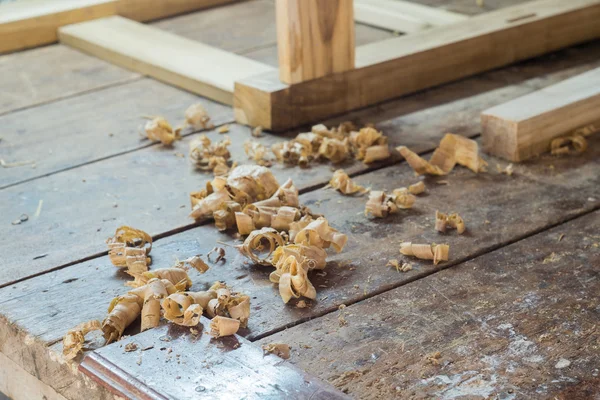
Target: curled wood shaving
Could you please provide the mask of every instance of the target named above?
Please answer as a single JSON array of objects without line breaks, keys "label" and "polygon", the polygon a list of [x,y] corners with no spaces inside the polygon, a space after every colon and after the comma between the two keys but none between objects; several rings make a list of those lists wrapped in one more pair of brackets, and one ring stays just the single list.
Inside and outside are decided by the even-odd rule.
[{"label": "curled wood shaving", "polygon": [[384,160],[390,157],[391,153],[387,144],[383,145],[377,145],[371,146],[366,148],[365,153],[363,160],[364,163],[369,164],[380,160]]},{"label": "curled wood shaving", "polygon": [[247,155],[257,163],[258,165],[267,166],[267,167],[271,165],[271,161],[267,159],[267,155],[268,151],[266,147],[261,143],[257,141],[246,141],[244,144],[244,149]]},{"label": "curled wood shaving", "polygon": [[341,233],[330,226],[328,222],[323,216],[310,223],[296,234],[294,238],[294,243],[309,246],[316,246],[322,249],[333,247],[336,252],[341,252],[348,240],[347,235]]},{"label": "curled wood shaving", "polygon": [[423,181],[418,181],[420,182],[410,185],[408,188],[409,193],[416,195],[423,193],[426,189],[425,185]]},{"label": "curled wood shaving", "polygon": [[299,264],[295,256],[288,256],[283,262],[279,279],[279,291],[284,303],[288,303],[291,298],[298,298],[302,296],[312,299],[316,299],[316,290],[312,284],[308,279],[307,274],[307,270],[303,266]]},{"label": "curled wood shaving", "polygon": [[190,158],[196,167],[202,170],[209,170],[214,172],[218,176],[225,175],[229,170],[228,163],[231,157],[228,147],[232,143],[227,135],[222,141],[213,144],[209,138],[205,135],[201,134],[190,142]]},{"label": "curled wood shaving", "polygon": [[215,221],[215,225],[219,231],[223,231],[231,228],[236,225],[236,221],[235,214],[242,211],[242,209],[240,204],[234,201],[225,201],[221,204],[219,209],[213,212],[213,217]]},{"label": "curled wood shaving", "polygon": [[418,175],[426,174],[435,175],[446,175],[453,169],[456,164],[464,166],[475,172],[484,172],[488,164],[479,155],[479,148],[476,141],[457,135],[448,133],[442,139],[439,146],[434,152],[429,162],[425,160],[404,146],[400,146],[396,148]]},{"label": "curled wood shaving", "polygon": [[447,261],[449,254],[449,246],[444,244],[414,244],[410,242],[405,242],[400,245],[400,253],[404,255],[417,257],[418,259],[432,260],[435,265],[442,261]]},{"label": "curled wood shaving", "polygon": [[158,326],[161,314],[160,311],[160,300],[177,291],[173,283],[172,283],[167,280],[151,279],[147,284],[139,288],[134,289],[128,293],[138,297],[142,301],[141,306],[141,332]]},{"label": "curled wood shaving", "polygon": [[208,114],[204,108],[201,104],[194,104],[189,106],[185,112],[185,124],[190,126],[196,129],[209,129],[213,128],[213,124],[210,122],[210,118]]},{"label": "curled wood shaving", "polygon": [[[327,254],[325,250],[316,246],[312,246],[293,244],[289,244],[287,245],[278,247],[273,253],[272,264],[276,267],[277,271],[275,271],[276,275],[280,275],[285,261],[289,256],[294,256],[303,268],[310,270],[316,269],[321,270],[326,267],[326,260]],[[278,282],[277,278],[271,281]]]},{"label": "curled wood shaving", "polygon": [[337,139],[323,138],[318,152],[319,156],[323,157],[329,160],[334,163],[339,163],[345,160],[349,155],[348,141],[346,138],[342,141]]},{"label": "curled wood shaving", "polygon": [[222,125],[224,126],[219,127],[217,131],[221,134],[228,133],[230,129],[228,124]]},{"label": "curled wood shaving", "polygon": [[407,263],[400,263],[399,260],[395,259],[390,259],[386,265],[386,267],[389,266],[393,267],[399,272],[407,272],[411,270],[412,270],[412,265]]},{"label": "curled wood shaving", "polygon": [[143,231],[126,226],[121,226],[116,230],[115,235],[106,241],[109,249],[109,258],[113,264],[118,267],[127,267],[127,272],[134,277],[148,270],[148,266],[152,260],[147,256],[150,252],[152,247],[152,237]]},{"label": "curled wood shaving", "polygon": [[[285,241],[279,233],[273,228],[266,227],[252,232],[250,234],[239,248],[240,252],[245,256],[251,259],[254,263],[262,265],[272,265],[274,252],[275,252],[277,248],[284,245]],[[263,257],[262,255],[266,253]]]},{"label": "curled wood shaving", "polygon": [[[225,251],[226,250],[221,247],[214,247],[207,255],[207,260],[214,262],[212,263],[217,263],[222,260],[225,260]],[[210,257],[212,253],[216,253],[218,255],[217,256],[214,261],[212,261]]]},{"label": "curled wood shaving", "polygon": [[365,206],[365,215],[372,215],[378,218],[386,218],[389,214],[393,214],[397,212],[398,208],[394,201],[393,197],[388,195],[382,191],[370,191],[369,198]]},{"label": "curled wood shaving", "polygon": [[282,142],[272,145],[271,149],[277,160],[284,163],[289,164],[298,165],[305,168],[314,157],[312,153],[312,148],[296,140],[292,140],[290,141]]},{"label": "curled wood shaving", "polygon": [[436,210],[436,216],[435,229],[440,232],[445,232],[448,227],[452,228],[457,230],[458,234],[463,234],[466,228],[464,221],[457,213],[447,215]]},{"label": "curled wood shaving", "polygon": [[252,131],[252,136],[258,138],[263,136],[263,127],[261,126],[256,126]]},{"label": "curled wood shaving", "polygon": [[230,336],[236,334],[240,327],[240,321],[235,319],[220,316],[216,316],[211,320],[210,327],[210,334],[215,338],[219,338],[225,336]]},{"label": "curled wood shaving", "polygon": [[121,243],[128,247],[142,248],[146,248],[146,253],[149,254],[151,250],[152,244],[152,237],[144,231],[140,230],[127,226],[122,226],[116,229],[115,235],[107,240],[107,244],[114,243]]},{"label": "curled wood shaving", "polygon": [[339,191],[345,195],[350,195],[358,193],[362,194],[369,191],[362,186],[355,184],[343,169],[339,169],[334,172],[332,179],[329,182],[329,186]]},{"label": "curled wood shaving", "polygon": [[397,188],[399,189],[394,189],[391,197],[394,203],[398,208],[403,209],[407,209],[412,208],[416,200],[416,197],[410,193],[409,189],[405,188]]},{"label": "curled wood shaving", "polygon": [[183,265],[189,265],[196,270],[201,273],[205,273],[209,268],[209,266],[203,261],[199,255],[198,255],[191,257],[182,261]]},{"label": "curled wood shaving", "polygon": [[91,321],[85,322],[72,329],[67,332],[63,339],[63,354],[66,360],[74,359],[83,349],[85,341],[85,336],[90,332],[97,330],[101,330],[101,321],[93,320]]},{"label": "curled wood shaving", "polygon": [[504,168],[501,167],[500,164],[496,164],[497,171],[502,174],[506,174],[508,176],[512,176],[512,175],[514,172],[514,165],[511,163]]},{"label": "curled wood shaving", "polygon": [[551,141],[551,155],[574,155],[581,154],[586,151],[588,146],[587,141],[584,136],[580,135],[572,135],[572,136],[557,138]]},{"label": "curled wood shaving", "polygon": [[165,319],[178,325],[187,326],[196,326],[199,322],[204,310],[208,308],[210,300],[217,299],[217,292],[213,290],[197,292],[185,292],[175,293],[170,295],[162,301],[161,305],[164,312]]},{"label": "curled wood shaving", "polygon": [[128,282],[124,285],[136,288],[146,285],[151,279],[165,279],[171,282],[180,290],[185,290],[192,286],[192,282],[188,275],[186,270],[180,267],[183,263],[178,263],[177,267],[158,269],[145,272],[136,276],[134,281]]},{"label": "curled wood shaving", "polygon": [[266,344],[262,346],[262,348],[265,354],[273,354],[283,359],[290,359],[290,346],[286,344],[280,343],[269,343],[271,344]]},{"label": "curled wood shaving", "polygon": [[180,139],[180,130],[176,129],[174,130],[167,120],[162,117],[156,117],[151,120],[147,122],[144,128],[147,136],[149,140],[156,141],[160,141],[162,144],[167,146],[172,144],[176,140]]},{"label": "curled wood shaving", "polygon": [[280,186],[270,198],[260,201],[253,203],[258,206],[267,206],[278,207],[285,206],[296,207],[296,208],[300,207],[298,195],[299,197],[298,189],[294,185],[292,180],[288,179],[284,184]]}]

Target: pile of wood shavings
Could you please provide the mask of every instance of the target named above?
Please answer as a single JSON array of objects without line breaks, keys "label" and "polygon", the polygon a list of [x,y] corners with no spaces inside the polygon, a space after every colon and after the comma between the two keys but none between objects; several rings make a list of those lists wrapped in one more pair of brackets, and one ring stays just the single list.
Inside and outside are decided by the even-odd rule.
[{"label": "pile of wood shavings", "polygon": [[221,141],[213,143],[206,135],[202,134],[190,141],[190,159],[195,166],[201,170],[207,171],[209,170],[213,172],[215,176],[219,176],[226,175],[230,169],[230,161],[231,155],[228,148],[231,144],[231,140],[227,136]]},{"label": "pile of wood shavings", "polygon": [[577,155],[581,154],[587,150],[588,144],[585,137],[597,132],[600,130],[594,124],[590,124],[574,131],[570,134],[566,136],[557,138],[551,141],[551,155]]},{"label": "pile of wood shavings", "polygon": [[387,143],[387,138],[380,132],[370,126],[357,130],[356,126],[348,121],[330,129],[322,124],[313,126],[310,132],[300,133],[293,140],[277,143],[272,146],[272,151],[278,161],[289,164],[307,167],[311,162],[321,160],[328,160],[334,163],[340,163],[352,158],[368,163],[389,158],[390,152]]}]

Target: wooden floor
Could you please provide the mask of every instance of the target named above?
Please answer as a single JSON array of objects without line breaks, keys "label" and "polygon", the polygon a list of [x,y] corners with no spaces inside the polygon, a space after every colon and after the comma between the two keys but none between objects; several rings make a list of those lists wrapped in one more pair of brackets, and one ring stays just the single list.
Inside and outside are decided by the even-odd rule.
[{"label": "wooden floor", "polygon": [[[274,165],[273,172],[281,182],[290,176],[301,190],[301,202],[328,217],[332,225],[350,236],[346,249],[333,257],[324,273],[311,276],[319,296],[307,309],[283,304],[268,278],[269,269],[249,266],[241,256],[230,253],[225,264],[193,277],[195,290],[219,279],[252,296],[252,316],[243,335],[255,343],[284,342],[293,346],[291,362],[358,398],[411,398],[592,399],[600,394],[600,279],[600,137],[594,137],[584,156],[561,158],[544,156],[516,166],[512,177],[495,171],[508,163],[488,156],[490,173],[476,175],[460,167],[444,178],[427,178],[427,194],[418,198],[415,208],[381,221],[363,216],[365,198],[347,198],[324,188],[334,168],[324,163],[305,170]],[[123,292],[125,279],[109,262],[104,241],[121,224],[142,228],[157,238],[153,252],[153,267],[168,267],[174,260],[209,251],[217,241],[233,242],[233,237],[189,220],[188,192],[201,188],[210,176],[193,170],[185,156],[188,142],[198,134],[190,132],[170,150],[139,139],[143,115],[161,115],[178,122],[188,104],[202,102],[217,125],[231,123],[232,159],[248,163],[242,147],[250,128],[233,124],[232,109],[58,45],[0,56],[0,158],[9,163],[31,161],[33,165],[0,169],[0,341],[1,356],[10,360],[12,368],[39,384],[38,392],[49,398],[109,399],[113,396],[77,371],[77,362],[67,363],[61,357],[61,337],[73,326],[90,319],[102,319],[110,299]],[[387,135],[392,146],[405,145],[427,156],[447,131],[475,138],[479,137],[479,112],[600,65],[600,42],[596,41],[365,109],[324,122],[330,124],[350,119],[360,124],[372,122]],[[271,0],[255,0],[156,22],[157,27],[273,65],[276,61],[274,10]],[[343,166],[363,185],[387,191],[414,182],[414,173],[398,156],[370,168],[358,163]],[[427,262],[412,261],[413,269],[405,274],[384,266],[390,258],[397,258],[400,241],[450,243],[450,261],[435,267]],[[482,9],[471,0],[421,0],[425,4],[471,15],[514,4],[518,0],[486,0]],[[439,236],[433,229],[435,211],[458,211],[468,225],[467,234]],[[391,37],[393,33],[357,24],[358,45]],[[4,362],[0,363],[0,390],[15,398],[28,398],[10,383]],[[259,139],[266,145],[295,135],[298,131]],[[16,226],[10,223],[26,213],[30,220]],[[212,130],[207,136],[217,140],[220,135]]]}]

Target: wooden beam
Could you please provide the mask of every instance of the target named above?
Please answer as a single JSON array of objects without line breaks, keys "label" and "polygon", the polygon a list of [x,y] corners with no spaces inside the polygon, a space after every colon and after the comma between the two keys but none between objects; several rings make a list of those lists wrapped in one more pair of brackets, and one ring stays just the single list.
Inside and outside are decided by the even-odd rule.
[{"label": "wooden beam", "polygon": [[59,29],[59,38],[61,42],[113,63],[149,76],[189,91],[226,104],[232,104],[234,81],[265,72],[275,72],[274,68],[246,58],[118,16],[115,16],[63,27]]},{"label": "wooden beam", "polygon": [[70,24],[117,14],[117,0],[66,0],[60,1],[32,0],[30,1],[21,1],[5,4],[0,4],[0,53],[24,49],[51,43],[57,42],[57,28],[63,25]]},{"label": "wooden beam", "polygon": [[355,20],[362,23],[389,30],[408,33],[422,30],[434,26],[445,25],[464,21],[469,18],[464,15],[443,10],[438,8],[425,6],[420,4],[399,0],[355,0],[354,4]]},{"label": "wooden beam", "polygon": [[211,7],[242,1],[243,0],[149,0],[118,0],[118,15],[131,19],[145,22],[168,17],[188,12],[196,11]]},{"label": "wooden beam", "polygon": [[0,400],[5,398],[1,394],[7,395],[9,400],[27,400],[34,399],[57,400],[68,400],[49,386],[23,369],[22,367],[0,352]]},{"label": "wooden beam", "polygon": [[352,0],[276,0],[276,13],[280,79],[289,84],[297,83],[329,75],[354,69],[355,57],[355,42],[353,4]]},{"label": "wooden beam", "polygon": [[15,51],[57,42],[57,29],[62,26],[118,14],[137,21],[148,21],[233,2],[242,0],[61,0],[57,1],[39,0],[30,0],[4,4],[0,4],[0,53]]},{"label": "wooden beam", "polygon": [[357,48],[356,69],[293,85],[282,84],[274,71],[236,82],[234,107],[237,121],[276,130],[286,129],[373,104],[448,82],[599,37],[600,33],[600,0],[539,0],[473,17],[462,23],[444,26],[363,46]]},{"label": "wooden beam", "polygon": [[585,125],[600,120],[600,67],[559,83],[484,111],[481,116],[483,143],[484,150],[489,153],[516,162],[524,160],[550,150],[550,144],[553,139]]}]

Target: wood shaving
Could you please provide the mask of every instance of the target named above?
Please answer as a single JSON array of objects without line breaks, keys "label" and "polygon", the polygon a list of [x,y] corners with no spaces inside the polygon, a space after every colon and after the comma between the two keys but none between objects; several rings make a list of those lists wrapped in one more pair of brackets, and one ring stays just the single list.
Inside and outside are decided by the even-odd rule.
[{"label": "wood shaving", "polygon": [[247,155],[257,163],[258,165],[267,166],[267,167],[271,165],[271,161],[267,159],[267,155],[268,151],[266,147],[261,143],[257,141],[249,141],[244,142],[244,149]]},{"label": "wood shaving", "polygon": [[290,346],[286,344],[282,343],[269,343],[271,344],[266,344],[262,346],[262,348],[265,354],[273,354],[283,359],[290,359]]},{"label": "wood shaving", "polygon": [[418,175],[428,174],[431,175],[446,175],[453,169],[456,164],[462,165],[477,173],[485,171],[488,163],[479,156],[479,148],[476,141],[457,135],[448,133],[442,139],[439,146],[434,152],[429,162],[425,160],[405,146],[400,146],[395,149],[405,158],[408,163]]},{"label": "wood shaving", "polygon": [[409,184],[408,190],[410,194],[417,195],[423,193],[426,189],[425,185],[423,181],[418,181],[420,182],[410,185]]},{"label": "wood shaving", "polygon": [[93,320],[91,321],[85,322],[70,330],[66,334],[63,339],[63,355],[66,360],[73,360],[83,349],[85,341],[85,336],[90,332],[97,330],[101,330],[101,323],[97,320]]},{"label": "wood shaving", "polygon": [[331,139],[326,137],[322,139],[321,144],[319,148],[318,155],[334,163],[334,164],[342,162],[349,156],[348,139],[341,140],[335,139]]},{"label": "wood shaving", "polygon": [[29,216],[26,214],[21,214],[19,218],[11,222],[12,225],[19,225],[29,220]]},{"label": "wood shaving", "polygon": [[397,213],[398,208],[394,202],[392,196],[387,195],[384,191],[370,191],[369,198],[365,206],[365,215],[371,215],[378,218],[384,218],[391,214]]},{"label": "wood shaving", "polygon": [[458,234],[463,234],[466,228],[464,221],[457,213],[453,213],[448,215],[440,212],[436,210],[436,214],[435,216],[436,220],[435,225],[435,229],[440,232],[445,232],[448,227],[452,228],[457,230]]},{"label": "wood shaving", "polygon": [[256,126],[252,131],[252,136],[258,138],[263,136],[263,127],[261,126]]},{"label": "wood shaving", "polygon": [[189,153],[192,163],[198,168],[206,171],[210,170],[217,176],[226,175],[229,170],[229,164],[231,156],[228,148],[231,144],[230,138],[226,136],[222,141],[213,144],[209,138],[206,135],[202,134],[190,141],[190,149]]},{"label": "wood shaving", "polygon": [[201,104],[193,104],[186,109],[185,114],[185,125],[190,126],[195,129],[211,129],[214,125],[210,122],[210,118],[208,114],[204,108]]},{"label": "wood shaving", "polygon": [[152,237],[144,231],[127,226],[121,226],[116,231],[114,236],[107,239],[107,243],[109,250],[109,258],[114,266],[122,268],[127,266],[127,273],[135,277],[147,271],[151,260],[148,256],[152,247]]},{"label": "wood shaving", "polygon": [[393,202],[400,209],[410,209],[414,204],[417,198],[412,194],[410,193],[409,189],[403,188],[397,188],[399,189],[394,189],[391,197]]},{"label": "wood shaving", "polygon": [[125,285],[131,287],[137,288],[146,285],[151,279],[158,279],[162,280],[165,279],[173,283],[177,289],[182,291],[191,288],[192,282],[188,275],[186,270],[182,268],[185,264],[179,261],[176,266],[172,268],[163,268],[145,272],[136,276],[134,281],[127,282]]},{"label": "wood shaving", "polygon": [[154,141],[160,141],[163,145],[168,146],[172,144],[176,140],[180,139],[180,130],[176,129],[174,130],[167,120],[162,117],[156,117],[151,120],[147,122],[144,128],[147,136],[149,140]]},{"label": "wood shaving", "polygon": [[587,141],[584,136],[580,135],[574,135],[570,136],[557,138],[551,141],[551,155],[576,155],[584,153],[587,149],[588,146]]},{"label": "wood shaving", "polygon": [[395,259],[390,259],[386,265],[386,267],[390,266],[395,268],[398,272],[408,272],[408,271],[412,270],[412,265],[408,263],[400,263],[399,260]]},{"label": "wood shaving", "polygon": [[[221,247],[214,247],[207,255],[207,259],[213,263],[217,263],[222,260],[225,261],[225,251],[226,250]],[[212,253],[216,253],[218,255],[217,256],[213,262],[210,257]]]},{"label": "wood shaving", "polygon": [[279,184],[269,169],[265,167],[254,165],[244,165],[233,168],[226,179],[222,177],[218,177],[206,184],[206,189],[196,192],[191,193],[192,212],[190,216],[198,221],[211,217],[215,211],[220,210],[223,204],[228,201],[234,201],[242,207],[251,203],[269,198],[278,190]]},{"label": "wood shaving", "polygon": [[284,260],[280,271],[283,272],[279,277],[279,293],[285,304],[288,303],[291,298],[298,298],[302,296],[312,299],[316,299],[316,290],[307,277],[307,270],[298,261],[295,256],[289,256]]},{"label": "wood shaving", "polygon": [[216,316],[211,320],[210,327],[210,335],[215,338],[219,338],[225,336],[230,336],[235,334],[239,329],[240,325],[240,321],[230,318],[220,316]]},{"label": "wood shaving", "polygon": [[[279,233],[274,228],[266,227],[260,230],[256,230],[250,233],[250,234],[239,248],[240,252],[245,256],[251,259],[254,263],[262,265],[272,265],[274,252],[279,247],[284,245],[285,241]],[[266,255],[262,256],[261,255],[266,253]]]},{"label": "wood shaving", "polygon": [[218,133],[223,134],[228,133],[230,129],[229,127],[230,126],[226,124],[218,128]]},{"label": "wood shaving", "polygon": [[125,352],[133,352],[138,350],[138,346],[135,342],[131,342],[127,344],[124,349]]},{"label": "wood shaving", "polygon": [[439,262],[448,260],[449,252],[449,245],[441,244],[413,244],[410,242],[405,242],[400,244],[400,253],[407,256],[413,256],[420,259],[433,260],[434,265],[437,265]]},{"label": "wood shaving", "polygon": [[328,221],[323,217],[321,217],[316,220],[311,222],[294,236],[294,243],[307,246],[315,246],[324,249],[331,247],[338,253],[342,251],[348,240],[347,235],[341,233],[329,225]]},{"label": "wood shaving", "polygon": [[213,290],[197,292],[182,292],[171,294],[162,301],[161,306],[163,310],[165,319],[178,325],[185,326],[196,326],[199,322],[204,310],[208,309],[210,300],[217,299],[217,292]]},{"label": "wood shaving", "polygon": [[182,261],[183,265],[189,265],[196,270],[201,273],[205,273],[209,268],[209,266],[203,261],[199,255],[197,255]]},{"label": "wood shaving", "polygon": [[497,171],[502,174],[506,174],[508,176],[512,176],[512,175],[514,172],[514,165],[511,163],[504,168],[501,167],[500,164],[496,164]]},{"label": "wood shaving", "polygon": [[337,190],[345,195],[352,195],[358,193],[363,194],[368,191],[368,190],[361,186],[354,183],[351,178],[347,175],[343,169],[339,169],[334,172],[332,179],[329,182],[329,186]]}]

